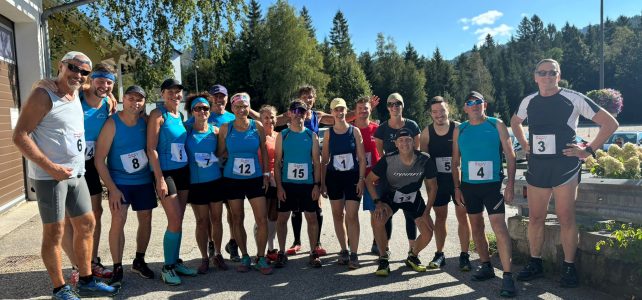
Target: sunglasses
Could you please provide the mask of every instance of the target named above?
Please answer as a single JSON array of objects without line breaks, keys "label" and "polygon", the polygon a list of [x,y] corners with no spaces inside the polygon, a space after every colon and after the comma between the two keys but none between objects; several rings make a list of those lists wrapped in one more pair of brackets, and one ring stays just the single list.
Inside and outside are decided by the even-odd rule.
[{"label": "sunglasses", "polygon": [[92,71],[85,70],[71,63],[67,63],[67,67],[70,71],[75,73],[79,73],[83,76],[88,76],[91,72]]},{"label": "sunglasses", "polygon": [[210,108],[211,107],[203,106],[198,106],[191,109],[195,112],[209,112]]},{"label": "sunglasses", "polygon": [[474,99],[476,100],[469,100],[465,102],[465,105],[470,107],[472,106],[479,105],[485,102],[483,101],[485,100],[478,99]]},{"label": "sunglasses", "polygon": [[396,101],[398,102],[387,102],[387,107],[399,107],[403,106],[403,103],[400,101]]},{"label": "sunglasses", "polygon": [[299,108],[291,109],[290,112],[293,112],[291,113],[302,115],[306,113],[308,111],[304,108],[300,107]]},{"label": "sunglasses", "polygon": [[539,76],[542,77],[550,76],[548,77],[554,77],[558,75],[559,73],[559,71],[555,70],[546,71],[544,70],[542,71],[538,71],[534,72]]}]

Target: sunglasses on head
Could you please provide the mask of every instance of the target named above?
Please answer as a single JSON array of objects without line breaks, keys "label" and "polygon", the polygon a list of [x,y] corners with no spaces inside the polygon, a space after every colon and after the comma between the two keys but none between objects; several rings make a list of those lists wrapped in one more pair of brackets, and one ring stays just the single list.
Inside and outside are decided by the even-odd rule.
[{"label": "sunglasses on head", "polygon": [[294,109],[290,109],[290,113],[291,112],[295,114],[299,114],[301,115],[306,113],[308,111],[304,108],[300,107]]},{"label": "sunglasses on head", "polygon": [[195,112],[208,112],[210,109],[210,107],[204,106],[198,106],[191,109]]},{"label": "sunglasses on head", "polygon": [[552,70],[546,71],[547,70],[543,70],[541,71],[537,71],[535,72],[538,76],[543,77],[547,76],[552,77],[554,77],[558,75],[559,73],[560,72],[556,70]]},{"label": "sunglasses on head", "polygon": [[403,103],[401,101],[397,101],[395,102],[387,102],[387,107],[399,107],[403,106]]},{"label": "sunglasses on head", "polygon": [[484,101],[485,100],[477,99],[470,99],[465,102],[466,106],[473,106],[482,104]]},{"label": "sunglasses on head", "polygon": [[70,71],[75,73],[79,73],[83,76],[88,76],[91,72],[92,71],[85,70],[71,63],[67,63],[67,67]]}]

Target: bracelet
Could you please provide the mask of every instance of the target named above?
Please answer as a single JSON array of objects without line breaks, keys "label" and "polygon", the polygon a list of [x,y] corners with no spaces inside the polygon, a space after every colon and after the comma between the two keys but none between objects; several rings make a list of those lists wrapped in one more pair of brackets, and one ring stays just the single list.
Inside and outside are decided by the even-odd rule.
[{"label": "bracelet", "polygon": [[321,186],[321,182],[315,182],[314,185],[317,186]]},{"label": "bracelet", "polygon": [[364,176],[360,176],[359,179],[360,180],[364,180],[365,182],[365,177]]},{"label": "bracelet", "polygon": [[267,173],[263,173],[263,176],[269,176],[272,174],[269,172],[265,172]]}]

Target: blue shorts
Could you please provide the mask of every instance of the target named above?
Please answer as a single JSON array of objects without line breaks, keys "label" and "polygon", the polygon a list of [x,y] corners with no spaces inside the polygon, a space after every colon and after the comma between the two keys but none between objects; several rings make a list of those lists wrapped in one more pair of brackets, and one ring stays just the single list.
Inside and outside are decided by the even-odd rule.
[{"label": "blue shorts", "polygon": [[121,185],[117,184],[117,188],[121,191],[124,199],[120,201],[123,204],[131,205],[133,211],[137,211],[150,210],[158,206],[154,186],[151,182],[146,184],[138,185]]},{"label": "blue shorts", "polygon": [[[364,186],[365,190],[363,194],[363,211],[369,211],[373,212],[374,211],[376,207],[370,194],[366,187],[365,188]],[[381,199],[383,192],[383,185],[378,183],[375,187],[377,192]]]}]

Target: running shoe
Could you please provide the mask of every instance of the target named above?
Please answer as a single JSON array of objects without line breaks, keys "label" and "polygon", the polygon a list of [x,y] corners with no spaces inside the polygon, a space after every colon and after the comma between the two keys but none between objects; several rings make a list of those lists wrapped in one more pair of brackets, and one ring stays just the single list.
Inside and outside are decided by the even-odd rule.
[{"label": "running shoe", "polygon": [[390,271],[388,257],[380,257],[378,260],[378,268],[375,273],[375,275],[379,276],[386,277],[389,275]]},{"label": "running shoe", "polygon": [[446,263],[446,259],[444,253],[442,252],[436,252],[434,257],[432,261],[429,263],[428,267],[431,269],[435,269],[443,267]]},{"label": "running shoe", "polygon": [[208,258],[211,259],[215,256],[214,243],[213,241],[209,241],[208,244]]},{"label": "running shoe", "polygon": [[201,265],[198,267],[197,272],[199,274],[207,274],[209,270],[209,262],[210,262],[209,258],[203,258],[201,262]]},{"label": "running shoe", "polygon": [[214,268],[221,271],[225,271],[229,269],[229,268],[225,262],[225,261],[222,255],[220,254],[216,254],[211,260],[211,262]]},{"label": "running shoe", "polygon": [[357,253],[351,253],[348,265],[349,269],[353,269],[352,270],[360,268],[360,264],[358,258]]},{"label": "running shoe", "polygon": [[495,278],[494,270],[490,263],[481,263],[483,264],[479,265],[472,276],[472,280],[475,281],[484,281],[490,279]]},{"label": "running shoe", "polygon": [[576,269],[574,265],[564,265],[562,268],[562,274],[560,280],[560,286],[564,288],[574,288],[578,286],[579,282]]},{"label": "running shoe", "polygon": [[346,250],[342,250],[339,252],[338,263],[340,265],[347,265],[350,260],[350,256],[348,251]]},{"label": "running shoe", "polygon": [[81,299],[78,296],[69,285],[65,285],[57,292],[52,295],[52,299],[55,300],[77,300]]},{"label": "running shoe", "polygon": [[472,267],[470,261],[470,255],[466,252],[462,252],[460,253],[459,262],[459,267],[460,271],[468,272],[468,271],[472,270]]},{"label": "running shoe", "polygon": [[149,279],[153,279],[155,277],[155,273],[149,268],[147,264],[143,258],[135,258],[132,264],[132,269],[131,267],[132,272],[136,273],[143,278]]},{"label": "running shoe", "polygon": [[76,287],[80,277],[78,269],[74,266],[71,271],[70,278],[70,285],[75,288]]},{"label": "running shoe", "polygon": [[282,252],[278,252],[277,257],[277,258],[274,262],[274,267],[277,268],[283,268],[286,264],[288,260],[287,256]]},{"label": "running shoe", "polygon": [[319,256],[316,252],[309,256],[309,265],[314,268],[321,268],[322,266],[322,264],[320,260]]},{"label": "running shoe", "polygon": [[324,249],[320,243],[318,243],[314,250],[319,257],[328,255],[327,254],[327,251]]},{"label": "running shoe", "polygon": [[239,262],[241,261],[241,257],[239,256],[238,249],[238,245],[235,240],[231,240],[226,244],[225,249],[225,250],[229,255],[230,253],[230,260],[234,262]]},{"label": "running shoe", "polygon": [[123,269],[121,265],[113,270],[113,274],[111,279],[108,280],[107,284],[110,286],[115,287],[119,287],[122,285],[123,275]]},{"label": "running shoe", "polygon": [[301,249],[301,245],[299,241],[299,243],[295,242],[288,250],[287,248],[286,254],[289,255],[296,255]]},{"label": "running shoe", "polygon": [[518,274],[516,279],[519,281],[529,281],[534,279],[539,278],[544,276],[543,268],[541,260],[536,259],[532,257],[527,264]]},{"label": "running shoe", "polygon": [[260,272],[264,275],[268,275],[272,274],[273,270],[270,266],[265,257],[259,257],[254,266],[255,269]]},{"label": "running shoe", "polygon": [[501,297],[512,298],[516,296],[516,289],[514,281],[512,277],[513,276],[504,276],[503,280],[502,281],[502,285],[501,289],[500,294]]},{"label": "running shoe", "polygon": [[101,281],[97,277],[93,277],[90,281],[85,283],[81,279],[77,286],[77,294],[81,297],[113,297],[118,293],[119,289],[116,287],[112,287]]},{"label": "running shoe", "polygon": [[169,266],[164,266],[161,271],[161,278],[164,282],[165,283],[171,286],[180,285],[181,281],[180,277],[176,274],[175,269],[173,265]]},{"label": "running shoe", "polygon": [[197,271],[184,265],[183,261],[180,259],[178,259],[174,269],[177,274],[180,275],[185,276],[189,276],[193,277],[198,275]]},{"label": "running shoe", "polygon": [[421,262],[417,256],[410,253],[409,254],[409,255],[405,261],[405,264],[412,269],[417,272],[426,272],[426,270],[427,270],[425,266],[421,264]]},{"label": "running shoe", "polygon": [[99,278],[108,279],[112,277],[112,271],[107,268],[104,267],[101,263],[100,257],[97,257],[95,262],[92,259],[92,275]]},{"label": "running shoe", "polygon": [[271,250],[268,250],[266,256],[266,258],[269,260],[267,261],[273,262],[277,260],[278,256],[278,251],[275,249]]},{"label": "running shoe", "polygon": [[237,267],[237,271],[240,272],[244,273],[249,271],[251,266],[251,260],[249,256],[250,255],[245,254],[241,259],[240,265]]}]

